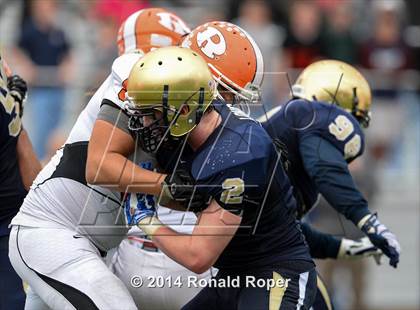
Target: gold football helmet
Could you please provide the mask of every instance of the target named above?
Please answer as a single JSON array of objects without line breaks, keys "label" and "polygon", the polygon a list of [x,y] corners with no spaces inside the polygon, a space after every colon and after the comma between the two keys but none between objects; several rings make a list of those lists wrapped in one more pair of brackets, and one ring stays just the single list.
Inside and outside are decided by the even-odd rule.
[{"label": "gold football helmet", "polygon": [[292,96],[309,100],[316,100],[336,104],[345,110],[353,114],[363,127],[368,127],[370,119],[371,93],[370,87],[367,81],[359,71],[350,65],[340,61],[332,60],[322,60],[312,64],[303,70],[292,87]]},{"label": "gold football helmet", "polygon": [[[187,48],[177,47],[164,47],[148,53],[135,64],[130,73],[127,85],[127,109],[131,115],[135,117],[138,125],[135,129],[131,120],[130,122],[131,128],[137,130],[146,150],[153,151],[157,149],[163,139],[169,134],[173,137],[180,137],[191,131],[199,122],[201,117],[215,97],[216,86],[206,62],[195,52]],[[145,116],[153,118],[153,123],[145,125],[143,121]]]}]

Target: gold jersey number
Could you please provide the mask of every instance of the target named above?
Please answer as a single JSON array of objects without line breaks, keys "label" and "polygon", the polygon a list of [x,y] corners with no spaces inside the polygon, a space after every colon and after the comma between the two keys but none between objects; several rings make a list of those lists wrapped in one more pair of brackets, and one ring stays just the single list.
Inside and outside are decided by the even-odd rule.
[{"label": "gold jersey number", "polygon": [[[335,119],[329,126],[329,132],[333,135],[340,141],[345,141],[354,131],[354,127],[351,121],[347,117],[343,115],[338,115]],[[361,148],[361,139],[360,135],[356,134],[345,144],[344,149],[344,155],[345,159],[353,158],[360,152]]]},{"label": "gold jersey number", "polygon": [[224,190],[221,195],[220,199],[222,203],[227,204],[241,204],[243,200],[244,185],[244,181],[240,178],[228,178],[222,183],[222,187]]}]

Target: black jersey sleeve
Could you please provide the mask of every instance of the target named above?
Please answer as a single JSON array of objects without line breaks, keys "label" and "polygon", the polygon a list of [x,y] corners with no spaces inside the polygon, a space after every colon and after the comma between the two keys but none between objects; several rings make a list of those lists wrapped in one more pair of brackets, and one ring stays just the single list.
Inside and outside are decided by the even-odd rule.
[{"label": "black jersey sleeve", "polygon": [[300,149],[304,165],[307,172],[316,184],[320,192],[330,204],[334,208],[348,219],[352,221],[356,225],[364,216],[370,213],[367,202],[360,191],[358,190],[348,169],[348,165],[339,150],[328,141],[318,136],[315,135],[307,137],[300,142]]},{"label": "black jersey sleeve", "polygon": [[311,256],[314,258],[322,259],[325,258],[337,258],[338,252],[340,247],[341,239],[333,236],[329,234],[323,233],[317,230],[312,227],[307,223],[302,223],[301,227],[307,243],[309,247]]}]

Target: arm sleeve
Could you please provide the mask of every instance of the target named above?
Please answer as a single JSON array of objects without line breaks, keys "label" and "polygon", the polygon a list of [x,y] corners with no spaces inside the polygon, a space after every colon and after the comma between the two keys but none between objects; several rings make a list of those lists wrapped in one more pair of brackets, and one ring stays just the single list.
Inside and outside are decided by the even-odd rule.
[{"label": "arm sleeve", "polygon": [[110,101],[105,99],[102,103],[100,109],[97,119],[105,121],[115,126],[128,134],[131,134],[128,128],[129,117],[126,112],[121,109],[115,104]]},{"label": "arm sleeve", "polygon": [[309,247],[311,256],[314,258],[337,258],[337,257],[341,242],[341,238],[337,238],[329,234],[323,233],[313,228],[307,223],[302,223],[301,225],[302,231],[305,237],[307,243]]},{"label": "arm sleeve", "polygon": [[338,149],[325,139],[315,135],[305,137],[300,143],[299,146],[305,168],[310,177],[312,178],[317,186],[319,191],[333,208],[350,220],[356,225],[364,216],[370,214],[367,202],[361,193],[357,188],[348,169],[347,163]]}]

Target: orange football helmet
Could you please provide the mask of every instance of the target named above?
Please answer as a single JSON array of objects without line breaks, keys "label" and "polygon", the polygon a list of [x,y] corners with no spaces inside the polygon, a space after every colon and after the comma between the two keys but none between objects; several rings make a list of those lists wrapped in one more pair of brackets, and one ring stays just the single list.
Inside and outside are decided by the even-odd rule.
[{"label": "orange football helmet", "polygon": [[192,30],[190,34],[182,41],[182,46],[188,47],[198,53],[206,60],[217,83],[225,89],[235,94],[237,100],[253,103],[260,103],[261,95],[260,90],[264,75],[263,58],[259,48],[251,36],[244,30],[238,26],[231,23],[220,21],[213,21],[201,25]]},{"label": "orange football helmet", "polygon": [[179,44],[183,37],[191,31],[186,25],[184,21],[173,13],[161,8],[149,8],[147,9],[143,9],[132,14],[123,22],[119,29],[117,40],[119,55],[137,50],[146,53],[155,48]]}]

